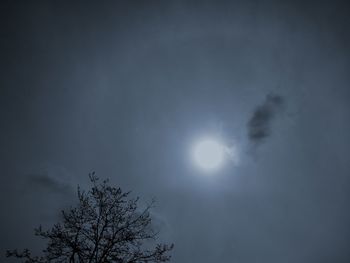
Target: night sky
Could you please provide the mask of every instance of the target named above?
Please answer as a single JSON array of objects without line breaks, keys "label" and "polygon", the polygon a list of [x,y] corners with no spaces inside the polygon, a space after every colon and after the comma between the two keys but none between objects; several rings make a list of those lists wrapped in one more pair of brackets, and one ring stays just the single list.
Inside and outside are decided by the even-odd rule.
[{"label": "night sky", "polygon": [[[0,262],[12,262],[4,257],[6,249],[27,247],[39,252],[43,241],[33,236],[33,228],[39,225],[49,226],[60,220],[59,211],[76,202],[76,186],[88,187],[90,172],[140,196],[145,202],[155,197],[158,203],[152,213],[156,227],[160,230],[160,241],[175,243],[172,262],[177,263],[282,263],[350,263],[350,23],[350,5],[345,2],[327,1],[211,1],[80,1],[2,1],[0,5],[0,117],[0,165],[1,171]],[[194,164],[191,154],[192,144],[204,135],[219,138],[230,150],[222,167],[214,172],[206,173]]]}]

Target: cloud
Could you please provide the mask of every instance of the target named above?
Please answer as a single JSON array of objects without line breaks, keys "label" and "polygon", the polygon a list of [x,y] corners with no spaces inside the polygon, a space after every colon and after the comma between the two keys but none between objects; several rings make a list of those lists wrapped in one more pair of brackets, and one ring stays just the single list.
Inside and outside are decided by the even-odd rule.
[{"label": "cloud", "polygon": [[284,98],[276,94],[271,93],[267,95],[263,104],[256,107],[247,125],[248,131],[248,138],[253,144],[257,145],[265,141],[267,137],[269,137],[271,133],[271,124],[276,115],[283,110],[285,102],[284,103]]},{"label": "cloud", "polygon": [[29,182],[32,186],[48,190],[51,192],[56,193],[60,193],[64,194],[68,192],[70,192],[70,186],[58,181],[53,178],[52,178],[47,175],[43,175],[37,174],[39,175],[31,175],[29,179]]},{"label": "cloud", "polygon": [[75,186],[70,178],[70,174],[62,167],[53,165],[46,165],[37,171],[27,174],[21,184],[21,190],[23,194],[24,201],[30,210],[35,211],[36,216],[38,221],[42,223],[53,223],[61,218],[61,210],[70,206],[75,201]]},{"label": "cloud", "polygon": [[49,167],[46,172],[43,172],[31,174],[27,177],[27,184],[24,186],[28,189],[35,189],[39,191],[47,191],[53,194],[57,194],[68,195],[72,194],[74,191],[66,172],[56,167]]}]

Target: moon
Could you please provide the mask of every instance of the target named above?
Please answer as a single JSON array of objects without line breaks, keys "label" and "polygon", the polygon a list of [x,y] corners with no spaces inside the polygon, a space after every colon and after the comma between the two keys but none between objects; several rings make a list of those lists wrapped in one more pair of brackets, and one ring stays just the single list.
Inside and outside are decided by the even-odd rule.
[{"label": "moon", "polygon": [[194,144],[192,153],[194,162],[198,167],[204,171],[210,172],[218,170],[223,165],[225,157],[225,146],[218,139],[212,138],[206,138],[198,141]]}]

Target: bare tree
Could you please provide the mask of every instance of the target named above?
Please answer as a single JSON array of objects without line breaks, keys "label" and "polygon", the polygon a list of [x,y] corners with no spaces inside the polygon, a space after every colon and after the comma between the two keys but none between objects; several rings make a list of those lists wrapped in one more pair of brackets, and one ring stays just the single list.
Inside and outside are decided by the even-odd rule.
[{"label": "bare tree", "polygon": [[156,240],[158,234],[153,229],[151,225],[151,218],[149,210],[154,205],[153,201],[145,208],[140,211],[138,208],[138,202],[139,198],[129,198],[129,192],[124,192],[119,188],[110,186],[107,179],[100,183],[98,179],[93,172],[90,176],[92,187],[88,192],[82,191],[78,186],[78,197],[79,201],[77,206],[66,211],[62,211],[63,222],[55,224],[50,230],[43,230],[41,226],[35,230],[35,235],[48,240],[47,248],[43,250],[43,256],[32,256],[31,252],[27,249],[21,252],[15,250],[7,251],[7,256],[21,258],[26,263],[68,262],[73,263],[132,263],[165,262],[170,260],[168,253],[173,247],[173,245],[161,244],[151,246],[149,241]]}]

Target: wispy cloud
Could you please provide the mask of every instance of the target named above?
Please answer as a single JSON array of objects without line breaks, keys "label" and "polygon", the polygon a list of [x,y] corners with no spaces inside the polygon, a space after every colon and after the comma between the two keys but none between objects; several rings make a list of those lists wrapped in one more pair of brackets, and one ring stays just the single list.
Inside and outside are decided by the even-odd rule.
[{"label": "wispy cloud", "polygon": [[73,190],[71,185],[67,183],[60,181],[52,176],[48,174],[31,174],[28,178],[28,182],[27,187],[34,188],[39,188],[42,190],[46,190],[52,192],[50,193],[63,194],[71,194]]}]

